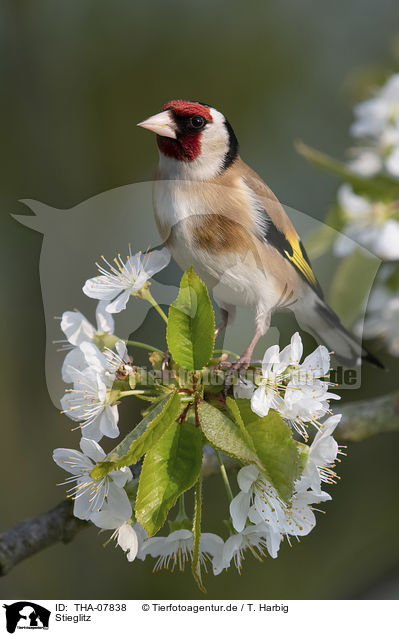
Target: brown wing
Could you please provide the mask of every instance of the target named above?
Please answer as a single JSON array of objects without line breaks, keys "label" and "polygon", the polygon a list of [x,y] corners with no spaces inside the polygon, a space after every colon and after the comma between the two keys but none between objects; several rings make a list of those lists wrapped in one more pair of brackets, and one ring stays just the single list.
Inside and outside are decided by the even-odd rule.
[{"label": "brown wing", "polygon": [[323,299],[322,290],[312,269],[310,261],[301,240],[294,227],[280,203],[272,191],[256,173],[240,160],[242,175],[247,185],[253,192],[258,203],[257,210],[259,217],[258,229],[262,239],[278,250],[281,255],[289,261],[300,275],[314,290]]}]

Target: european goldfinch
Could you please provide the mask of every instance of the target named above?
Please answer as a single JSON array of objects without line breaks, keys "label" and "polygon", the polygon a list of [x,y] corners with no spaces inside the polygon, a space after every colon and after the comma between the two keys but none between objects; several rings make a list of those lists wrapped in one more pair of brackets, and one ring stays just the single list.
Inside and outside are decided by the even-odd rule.
[{"label": "european goldfinch", "polygon": [[239,362],[240,367],[247,367],[259,338],[268,330],[272,314],[277,311],[293,311],[300,325],[328,347],[345,366],[355,366],[364,358],[381,366],[343,326],[334,311],[327,305],[301,240],[283,208],[271,190],[263,181],[239,156],[239,145],[233,129],[223,114],[214,108],[200,102],[180,100],[170,101],[163,106],[161,112],[137,124],[156,133],[159,152],[159,165],[154,187],[154,208],[156,222],[162,239],[181,268],[185,269],[191,265],[207,286],[221,310],[221,322],[216,332],[224,328],[238,305],[249,305],[255,308],[255,334]]}]

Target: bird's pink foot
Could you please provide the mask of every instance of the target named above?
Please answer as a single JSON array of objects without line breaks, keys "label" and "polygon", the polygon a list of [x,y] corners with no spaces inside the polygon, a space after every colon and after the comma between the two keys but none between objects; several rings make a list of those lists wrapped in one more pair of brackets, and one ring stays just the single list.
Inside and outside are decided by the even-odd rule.
[{"label": "bird's pink foot", "polygon": [[226,397],[228,390],[232,383],[232,379],[235,372],[237,372],[240,377],[242,373],[247,370],[251,363],[251,352],[245,352],[236,362],[232,363],[229,369],[226,374],[224,384],[224,388],[223,392]]}]

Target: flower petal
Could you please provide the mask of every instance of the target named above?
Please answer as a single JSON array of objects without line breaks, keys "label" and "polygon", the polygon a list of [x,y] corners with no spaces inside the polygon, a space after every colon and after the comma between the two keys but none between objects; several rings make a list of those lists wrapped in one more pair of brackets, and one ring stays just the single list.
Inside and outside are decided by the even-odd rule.
[{"label": "flower petal", "polygon": [[241,492],[235,497],[234,497],[230,504],[230,513],[233,525],[236,530],[240,532],[244,529],[246,521],[248,517],[248,513],[250,506],[250,497],[249,493]]},{"label": "flower petal", "polygon": [[93,466],[92,462],[82,453],[74,449],[60,448],[56,448],[53,452],[53,459],[57,465],[74,475],[79,475],[85,470],[90,470]]},{"label": "flower petal", "polygon": [[292,364],[299,365],[303,352],[303,347],[302,340],[300,335],[297,331],[291,338],[291,358],[288,364]]},{"label": "flower petal", "polygon": [[104,332],[113,334],[114,330],[114,319],[112,315],[106,310],[106,306],[109,304],[107,300],[101,300],[97,305],[96,313],[97,329],[100,332]]},{"label": "flower petal", "polygon": [[118,355],[125,363],[130,362],[126,345],[124,341],[122,340],[118,340],[115,345],[115,348]]},{"label": "flower petal", "polygon": [[84,357],[83,353],[79,347],[75,347],[67,353],[63,362],[61,374],[62,374],[62,378],[65,383],[74,383],[76,375],[74,372],[74,368],[82,372],[87,366],[87,362]]},{"label": "flower petal", "polygon": [[115,529],[119,528],[124,521],[119,517],[113,514],[105,507],[99,512],[95,512],[91,514],[90,519],[96,526],[102,529],[108,530]]},{"label": "flower petal", "polygon": [[371,249],[375,251],[376,255],[385,260],[395,260],[399,259],[399,222],[393,219],[388,219],[380,228]]},{"label": "flower petal", "polygon": [[304,371],[308,376],[309,374],[309,379],[315,379],[323,376],[327,374],[330,368],[330,355],[326,347],[322,345],[320,345],[310,354],[306,357],[301,367],[301,372]]},{"label": "flower petal", "polygon": [[118,539],[117,539],[119,546],[128,554],[126,554],[128,561],[132,562],[135,558],[137,554],[139,545],[138,538],[136,533],[133,527],[128,523],[124,523],[120,528],[118,534]]},{"label": "flower petal", "polygon": [[110,303],[106,306],[106,310],[111,314],[120,312],[125,309],[128,301],[131,295],[131,290],[127,291],[123,291],[112,303]]},{"label": "flower petal", "polygon": [[[75,516],[81,519],[89,520],[92,513],[94,512],[93,507],[93,495],[87,478],[78,479],[78,487],[76,496],[74,500],[74,507],[73,512]],[[104,493],[100,489],[98,498],[96,502],[100,509],[104,501],[103,497]]]},{"label": "flower petal", "polygon": [[98,422],[99,428],[103,435],[113,439],[119,436],[119,430],[118,426],[119,416],[118,409],[117,405],[112,405],[106,404],[102,412],[98,418]]},{"label": "flower petal", "polygon": [[61,328],[70,343],[78,347],[84,341],[92,339],[95,333],[95,329],[80,311],[74,310],[76,311],[67,311],[63,313],[61,321]]},{"label": "flower petal", "polygon": [[[239,533],[233,535],[228,538],[224,545],[223,550],[222,564],[222,569],[228,568],[233,557],[239,552],[242,547],[244,543],[244,537]],[[236,564],[238,569],[240,569],[241,558],[238,558]]]},{"label": "flower petal", "polygon": [[130,519],[132,512],[132,507],[126,492],[123,488],[119,488],[112,480],[109,480],[107,497],[106,499],[110,512],[124,520]]},{"label": "flower petal", "polygon": [[272,370],[273,364],[279,362],[279,346],[276,344],[268,348],[265,353],[262,362],[262,372],[264,377],[267,378]]},{"label": "flower petal", "polygon": [[207,532],[201,534],[200,541],[200,551],[208,555],[215,556],[219,550],[223,548],[224,542],[222,538],[215,534],[211,533],[205,533]]},{"label": "flower petal", "polygon": [[81,344],[80,348],[90,369],[98,374],[102,374],[107,366],[107,359],[94,343],[85,341]]},{"label": "flower petal", "polygon": [[105,453],[99,444],[91,439],[87,439],[83,436],[80,441],[80,448],[84,454],[95,462],[102,461],[105,457]]},{"label": "flower petal", "polygon": [[255,465],[251,464],[243,467],[239,471],[237,477],[238,484],[241,490],[248,493],[254,483],[258,479],[259,473],[259,469]]},{"label": "flower petal", "polygon": [[100,275],[87,280],[84,285],[82,289],[85,295],[89,297],[101,300],[106,300],[111,301],[121,290],[120,285],[113,285],[106,276]]},{"label": "flower petal", "polygon": [[344,184],[338,189],[337,198],[339,204],[350,217],[354,219],[361,219],[366,217],[369,213],[371,209],[371,203],[364,197],[357,195],[349,184]]},{"label": "flower petal", "polygon": [[167,248],[163,248],[160,250],[153,251],[143,256],[143,269],[146,273],[148,278],[150,278],[156,273],[160,271],[166,267],[169,263],[171,259],[171,254]]},{"label": "flower petal", "polygon": [[81,425],[81,432],[83,438],[94,442],[98,442],[102,439],[103,435],[99,427],[99,420],[98,416],[87,423],[87,421]]},{"label": "flower petal", "polygon": [[258,387],[251,397],[251,407],[252,411],[256,413],[259,417],[263,417],[268,415],[269,411],[272,406],[274,391],[271,389],[266,391],[266,387],[262,385]]},{"label": "flower petal", "polygon": [[126,466],[120,469],[114,470],[109,473],[109,475],[117,486],[121,488],[125,486],[125,484],[133,478],[131,470]]},{"label": "flower petal", "polygon": [[165,554],[165,541],[166,537],[152,537],[146,540],[143,544],[140,551],[143,561],[147,555],[155,557]]}]

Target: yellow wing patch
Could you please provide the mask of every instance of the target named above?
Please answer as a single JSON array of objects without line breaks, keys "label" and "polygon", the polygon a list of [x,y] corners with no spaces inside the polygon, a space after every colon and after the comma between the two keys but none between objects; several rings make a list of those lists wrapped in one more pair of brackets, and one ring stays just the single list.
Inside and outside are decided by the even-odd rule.
[{"label": "yellow wing patch", "polygon": [[292,255],[288,250],[284,250],[285,255],[302,274],[311,285],[316,288],[319,288],[318,282],[313,272],[304,249],[297,234],[291,233],[286,235],[286,237],[292,249]]},{"label": "yellow wing patch", "polygon": [[266,217],[267,221],[266,225],[259,228],[261,236],[268,244],[272,246],[285,258],[290,261],[292,265],[301,276],[314,290],[323,299],[323,293],[315,275],[314,274],[308,257],[305,249],[301,241],[294,228],[291,225],[286,233],[277,227],[267,212],[266,208],[261,208],[260,212]]}]

